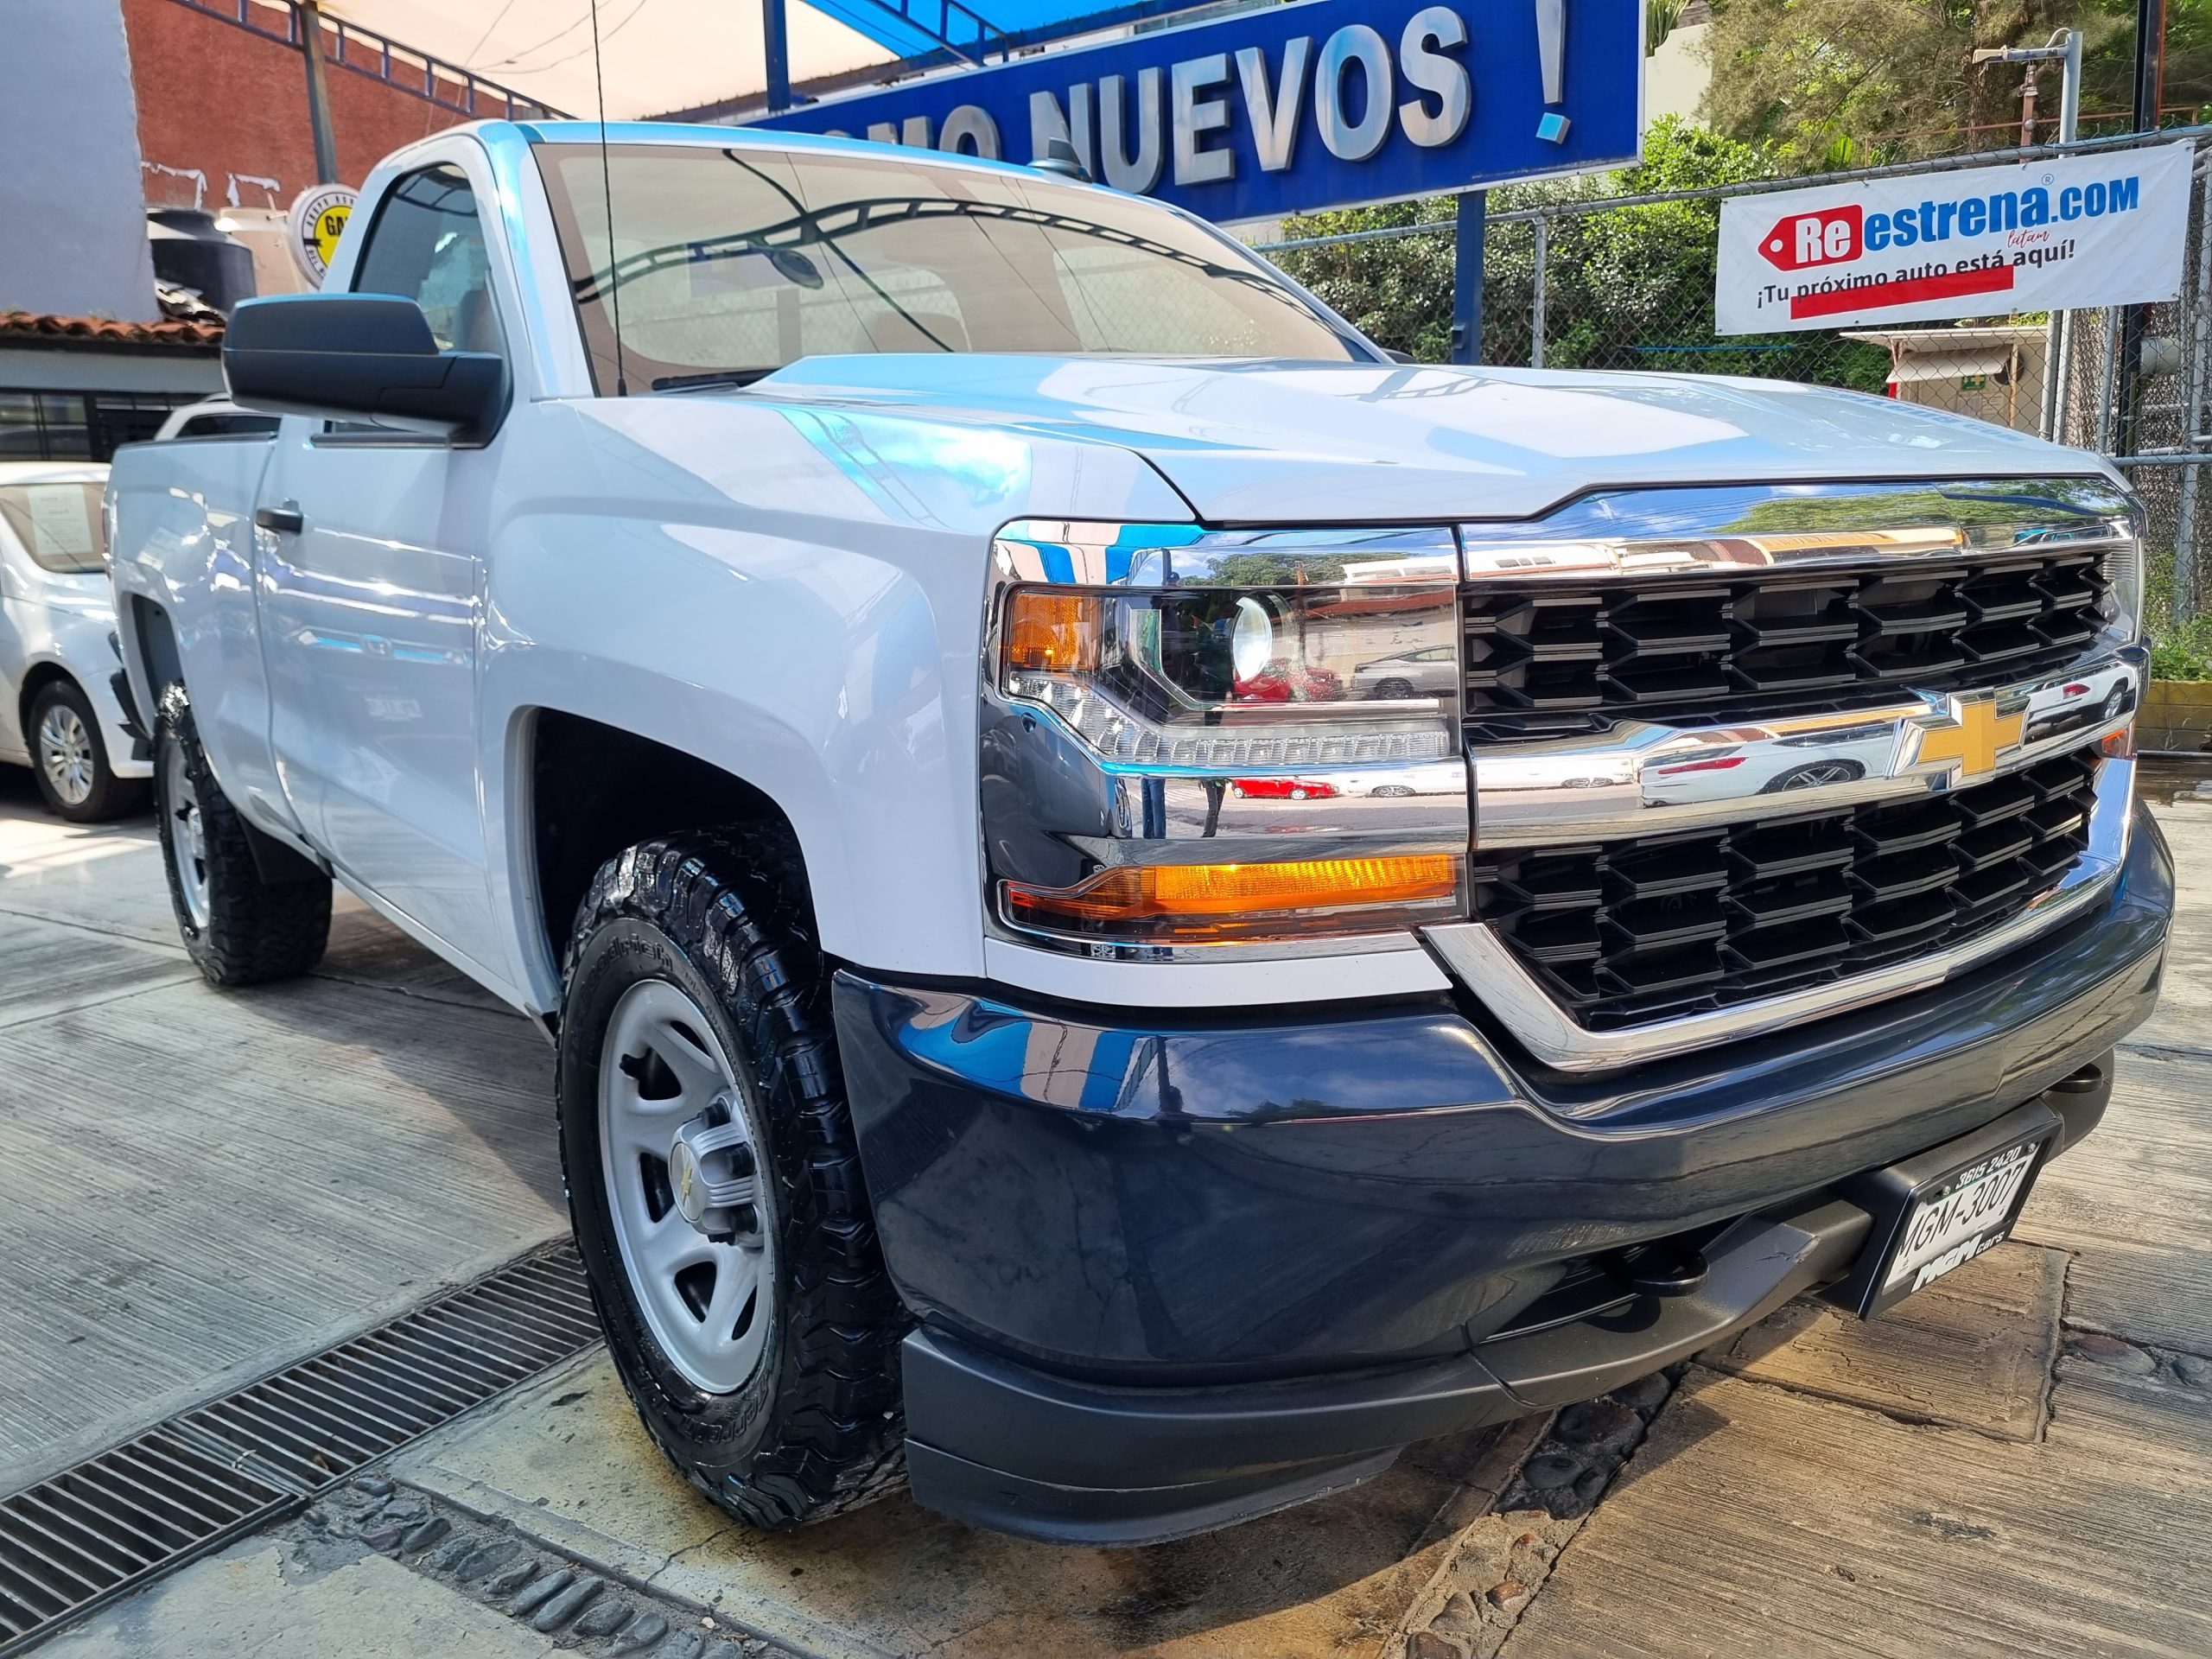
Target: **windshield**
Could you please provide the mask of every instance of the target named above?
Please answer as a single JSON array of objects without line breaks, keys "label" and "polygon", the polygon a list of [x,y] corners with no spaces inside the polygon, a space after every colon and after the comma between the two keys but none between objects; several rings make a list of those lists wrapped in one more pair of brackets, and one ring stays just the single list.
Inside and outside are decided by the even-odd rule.
[{"label": "windshield", "polygon": [[[543,144],[537,147],[601,392],[616,386],[610,290],[618,281],[625,379],[632,391],[755,378],[803,356],[831,353],[959,352],[1260,357],[1344,362],[1354,357],[1350,342],[1260,261],[1168,211],[1138,199],[1055,181],[883,156],[642,144],[614,145],[604,173],[597,145]],[[607,203],[610,185],[614,226],[611,261]]]},{"label": "windshield", "polygon": [[36,563],[50,572],[69,575],[102,572],[105,547],[101,484],[96,481],[62,481],[0,485],[0,518]]}]

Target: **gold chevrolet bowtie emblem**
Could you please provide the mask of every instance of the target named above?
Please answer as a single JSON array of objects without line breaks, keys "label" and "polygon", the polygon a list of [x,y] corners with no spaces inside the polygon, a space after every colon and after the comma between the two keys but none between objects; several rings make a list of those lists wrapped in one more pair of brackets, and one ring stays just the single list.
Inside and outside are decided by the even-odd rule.
[{"label": "gold chevrolet bowtie emblem", "polygon": [[1920,740],[1913,763],[1959,761],[1961,782],[1993,772],[2000,759],[2020,747],[2025,720],[2024,706],[2009,714],[1999,714],[1993,696],[1951,698],[1949,714],[1920,728]]}]

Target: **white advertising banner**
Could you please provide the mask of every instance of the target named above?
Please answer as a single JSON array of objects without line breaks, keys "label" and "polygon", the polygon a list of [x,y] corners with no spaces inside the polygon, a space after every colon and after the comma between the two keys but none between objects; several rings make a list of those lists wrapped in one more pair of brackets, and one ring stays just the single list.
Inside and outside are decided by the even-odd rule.
[{"label": "white advertising banner", "polygon": [[1741,334],[1991,315],[2173,300],[2180,293],[2194,146],[2180,143],[2101,155],[1859,181],[1725,200],[1720,219],[1716,300],[1719,333]]}]

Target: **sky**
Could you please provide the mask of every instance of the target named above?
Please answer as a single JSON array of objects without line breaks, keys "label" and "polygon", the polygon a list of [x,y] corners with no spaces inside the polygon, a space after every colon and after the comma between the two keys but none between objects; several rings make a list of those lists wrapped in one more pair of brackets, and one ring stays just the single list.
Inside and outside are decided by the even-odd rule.
[{"label": "sky", "polygon": [[[595,112],[590,0],[323,0],[322,10],[508,86],[567,114],[588,118]],[[761,89],[765,84],[760,0],[597,0],[608,118],[639,118],[702,105]],[[887,61],[892,54],[855,32],[797,0],[791,0],[787,23],[793,81]]]}]

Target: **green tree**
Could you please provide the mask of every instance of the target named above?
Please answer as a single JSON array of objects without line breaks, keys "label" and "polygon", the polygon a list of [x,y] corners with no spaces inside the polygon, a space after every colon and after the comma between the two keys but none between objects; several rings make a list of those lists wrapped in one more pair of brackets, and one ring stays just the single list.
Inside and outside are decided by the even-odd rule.
[{"label": "green tree", "polygon": [[1435,197],[1417,200],[1292,216],[1281,226],[1285,239],[1314,238],[1437,223],[1439,233],[1289,251],[1273,256],[1277,264],[1379,344],[1433,363],[1447,360],[1453,296],[1452,198]]},{"label": "green tree", "polygon": [[[1713,308],[1718,201],[1697,200],[1551,216],[1547,255],[1546,361],[1550,366],[1678,370],[1770,374],[1878,390],[1887,378],[1887,353],[1821,333],[1752,341],[1721,340],[1714,335]],[[1435,223],[1437,233],[1289,252],[1279,257],[1285,268],[1380,343],[1430,362],[1448,359],[1452,295],[1452,198],[1306,215],[1286,222],[1287,238]],[[1778,164],[1768,149],[1667,118],[1646,133],[1643,162],[1622,172],[1501,187],[1489,194],[1493,216],[1533,207],[1732,184],[1774,175]],[[1529,222],[1508,220],[1491,226],[1485,264],[1483,359],[1492,364],[1527,364],[1532,358],[1535,238]]]},{"label": "green tree", "polygon": [[1713,70],[1700,112],[1719,131],[1765,147],[1791,171],[1827,170],[1861,163],[1870,135],[1931,134],[1947,145],[1951,130],[1968,121],[1975,78],[1968,62],[1976,41],[1972,0],[1718,0],[1710,29],[1702,42]]},{"label": "green tree", "polygon": [[[1973,65],[1975,48],[2044,43],[2059,28],[2079,28],[2084,37],[2083,132],[2112,131],[2132,108],[2135,0],[1713,0],[1713,23],[1701,42],[1714,70],[1701,113],[1719,131],[1768,148],[1789,171],[1817,171],[2001,147],[2017,142],[2024,73],[2020,65]],[[2212,103],[2212,0],[2168,0],[2163,101],[2181,122],[2198,118]],[[2037,137],[2053,138],[2062,86],[2055,64],[2037,73]]]}]

